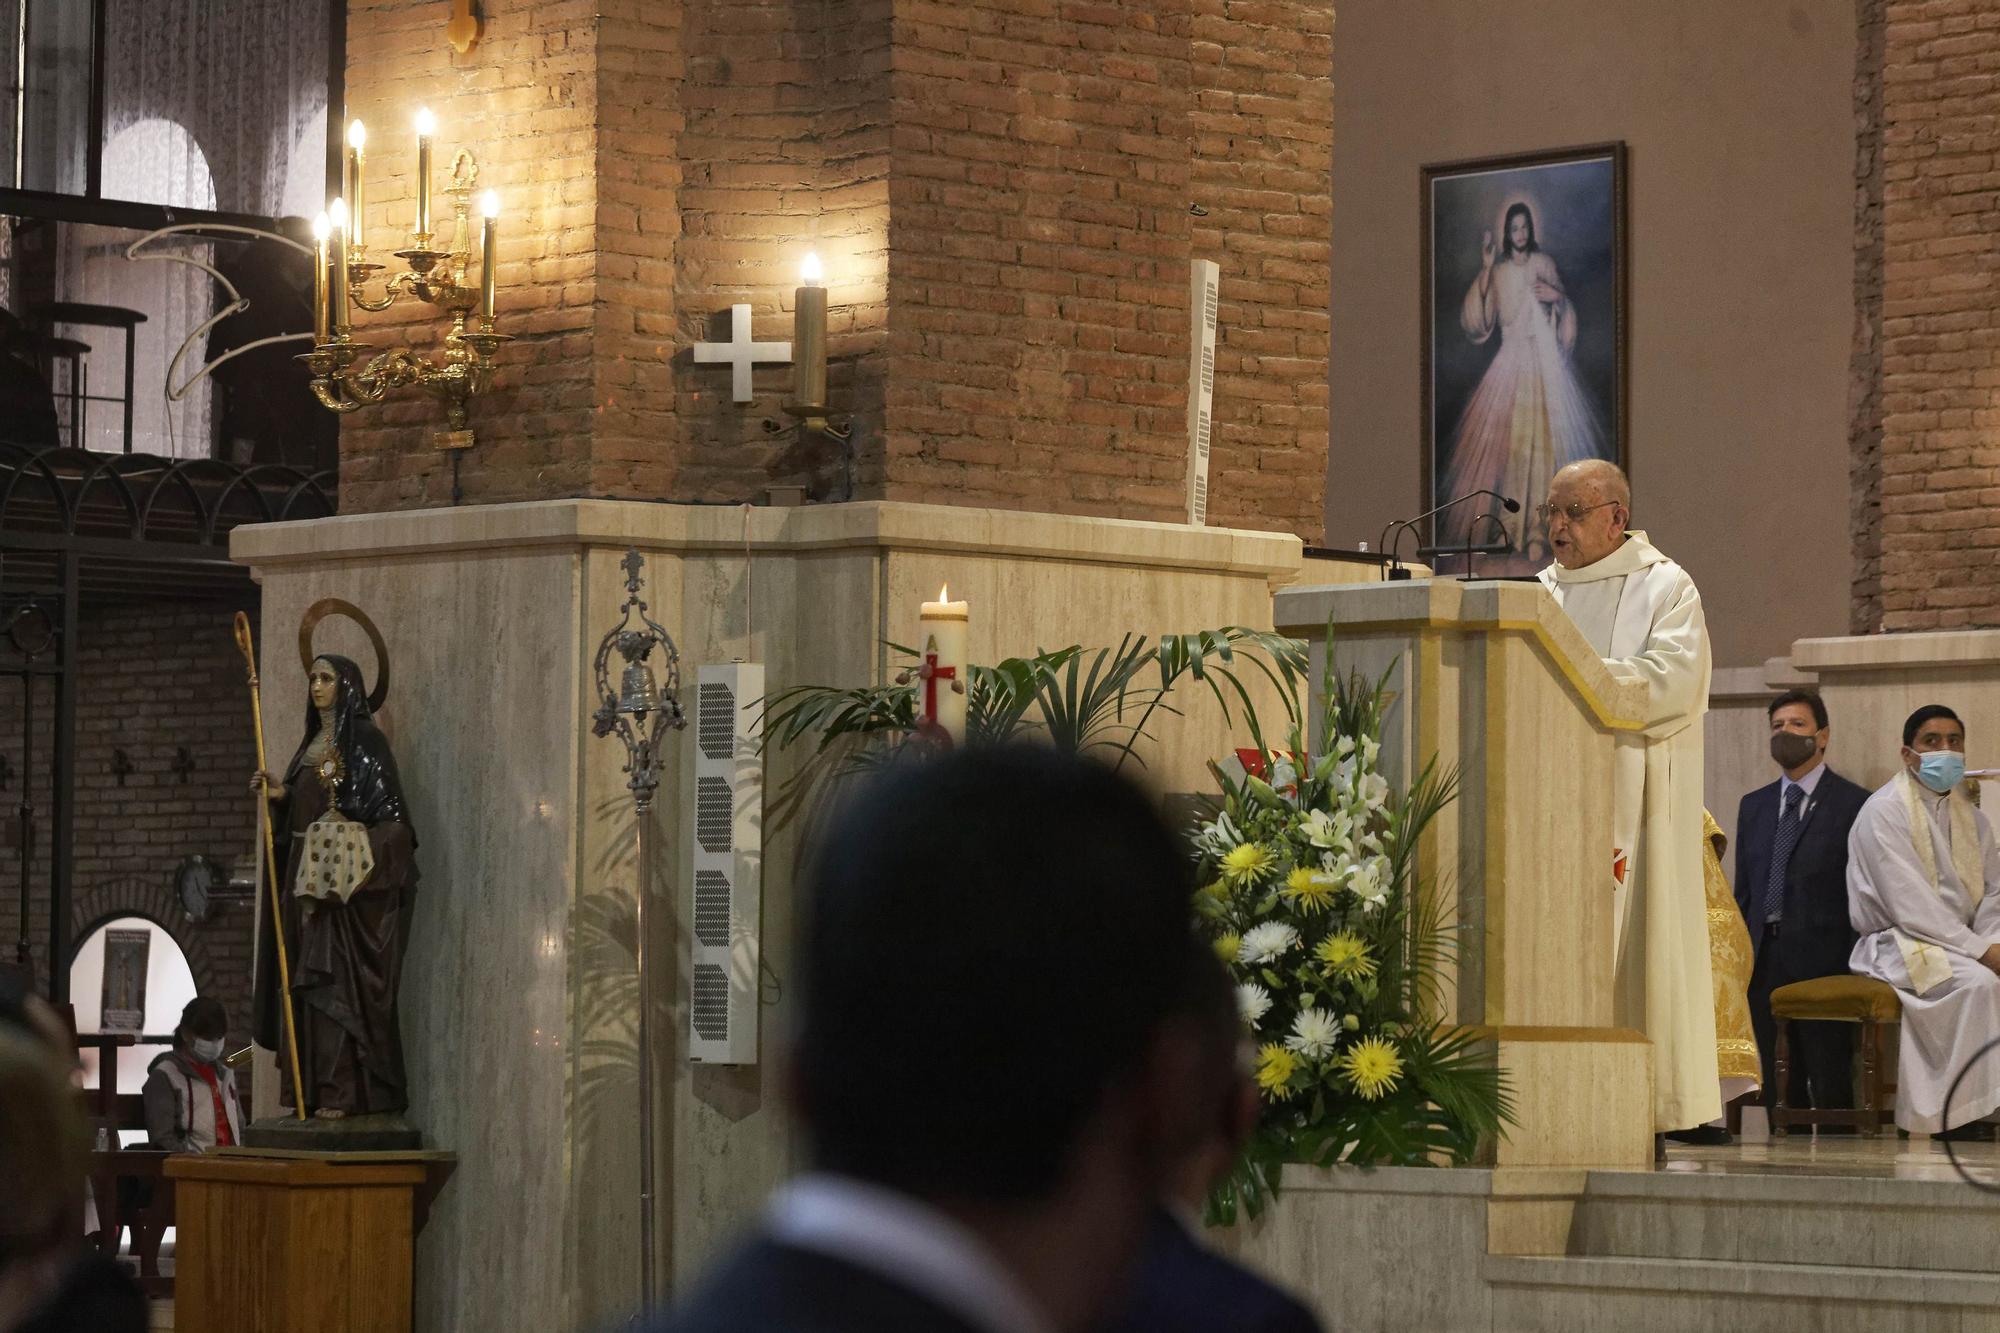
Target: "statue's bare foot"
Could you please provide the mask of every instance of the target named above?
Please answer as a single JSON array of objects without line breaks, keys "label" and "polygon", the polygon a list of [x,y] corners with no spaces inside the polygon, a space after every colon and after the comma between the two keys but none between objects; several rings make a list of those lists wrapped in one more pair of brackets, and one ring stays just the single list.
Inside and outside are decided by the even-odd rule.
[{"label": "statue's bare foot", "polygon": [[313,1112],[316,1118],[336,1120],[345,1118],[348,1114],[345,1110],[333,1108],[323,1108]]}]

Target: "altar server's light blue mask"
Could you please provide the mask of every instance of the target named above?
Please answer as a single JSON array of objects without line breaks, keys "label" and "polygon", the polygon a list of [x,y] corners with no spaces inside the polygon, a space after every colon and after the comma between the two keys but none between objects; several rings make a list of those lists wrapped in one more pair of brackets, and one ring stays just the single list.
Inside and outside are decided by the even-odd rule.
[{"label": "altar server's light blue mask", "polygon": [[1964,755],[1951,751],[1935,751],[1922,754],[1919,759],[1918,778],[1926,787],[1940,794],[1947,793],[1963,779],[1965,770]]}]

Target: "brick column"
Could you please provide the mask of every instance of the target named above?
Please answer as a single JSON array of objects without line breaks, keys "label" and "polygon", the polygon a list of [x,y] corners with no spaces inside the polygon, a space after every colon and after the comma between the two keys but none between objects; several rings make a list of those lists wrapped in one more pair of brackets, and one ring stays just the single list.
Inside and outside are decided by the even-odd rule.
[{"label": "brick column", "polygon": [[[1007,0],[859,0],[835,7],[776,0],[610,0],[598,5],[488,0],[483,42],[463,58],[449,52],[436,6],[409,0],[356,0],[350,10],[350,109],[372,123],[371,217],[381,238],[408,226],[411,111],[425,101],[441,116],[440,146],[474,145],[508,208],[501,274],[503,328],[522,338],[503,352],[502,388],[473,408],[481,443],[463,462],[468,502],[579,495],[710,501],[756,499],[768,483],[804,483],[813,499],[888,498],[1154,519],[1179,518],[1185,466],[1189,264],[1199,256],[1223,264],[1211,522],[1319,534],[1326,449],[1327,275],[1331,121],[1331,0],[1092,0],[1058,5]],[[849,443],[799,436],[784,412],[790,369],[759,368],[752,404],[731,402],[726,370],[690,364],[690,344],[721,335],[728,306],[750,304],[760,341],[789,339],[798,261],[817,249],[832,294],[831,398],[855,426]],[[348,419],[343,436],[343,511],[436,505],[449,497],[448,465],[427,446],[436,406],[413,397]],[[397,312],[362,320],[363,339],[388,344],[410,327]]]},{"label": "brick column", "polygon": [[[1881,117],[1882,231],[1880,507],[1879,528],[1881,630],[1928,630],[2000,624],[2000,451],[1992,434],[2000,419],[2000,235],[1991,220],[2000,204],[2000,75],[2000,12],[1976,0],[1888,0],[1883,33]],[[1865,580],[1869,547],[1864,512],[1857,574]],[[1859,615],[1869,607],[1865,582],[1857,588]],[[1857,462],[1864,489],[1868,478],[1865,454]]]}]

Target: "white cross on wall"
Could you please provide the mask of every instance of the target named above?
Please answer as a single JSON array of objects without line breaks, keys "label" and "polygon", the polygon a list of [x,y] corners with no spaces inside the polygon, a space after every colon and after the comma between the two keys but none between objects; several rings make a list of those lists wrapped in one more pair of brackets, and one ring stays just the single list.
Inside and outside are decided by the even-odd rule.
[{"label": "white cross on wall", "polygon": [[790,363],[793,349],[789,342],[752,342],[750,305],[736,304],[730,307],[730,341],[723,343],[702,342],[694,345],[693,358],[696,363],[728,363],[732,370],[732,396],[735,403],[746,403],[753,400],[752,381],[753,365],[761,363]]}]

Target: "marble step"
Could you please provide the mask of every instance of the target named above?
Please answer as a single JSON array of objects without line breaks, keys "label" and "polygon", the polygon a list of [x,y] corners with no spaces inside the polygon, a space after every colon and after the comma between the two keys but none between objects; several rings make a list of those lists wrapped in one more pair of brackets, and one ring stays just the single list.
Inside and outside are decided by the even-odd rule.
[{"label": "marble step", "polygon": [[1878,1268],[1828,1264],[1792,1264],[1606,1256],[1538,1257],[1488,1256],[1482,1269],[1492,1294],[1491,1330],[1496,1333],[1514,1330],[1615,1329],[1622,1333],[1665,1333],[1669,1330],[1726,1329],[1734,1333],[1788,1333],[1807,1328],[1820,1333],[1959,1333],[2000,1328],[2000,1277],[1990,1273]]},{"label": "marble step", "polygon": [[1834,1265],[1852,1269],[1984,1273],[2000,1265],[2000,1199],[1958,1181],[1852,1177],[1592,1172],[1571,1224],[1570,1255],[1782,1265]]}]

